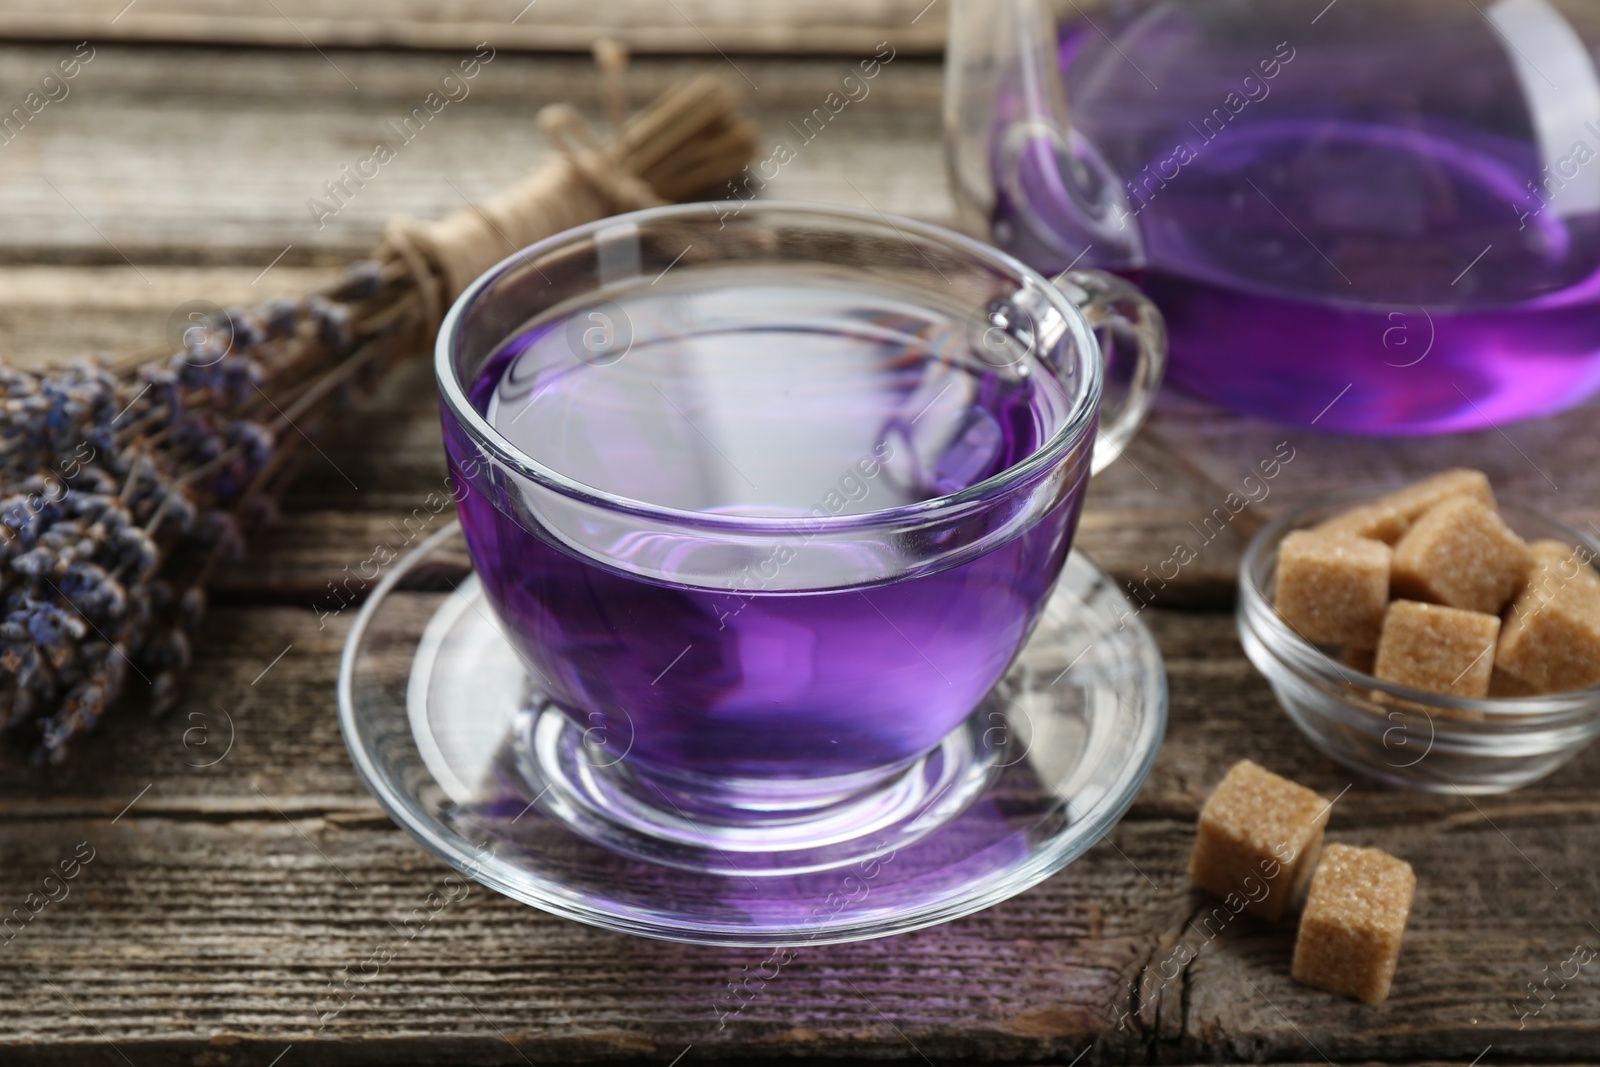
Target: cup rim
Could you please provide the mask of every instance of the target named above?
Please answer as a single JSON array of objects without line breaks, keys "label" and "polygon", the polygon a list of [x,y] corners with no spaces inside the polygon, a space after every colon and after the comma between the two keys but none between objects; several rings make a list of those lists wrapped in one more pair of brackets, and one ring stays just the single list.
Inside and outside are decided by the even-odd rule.
[{"label": "cup rim", "polygon": [[[1099,343],[1083,314],[1051,280],[1005,252],[947,228],[881,212],[786,200],[750,202],[734,200],[667,205],[608,216],[555,234],[507,256],[474,280],[453,302],[435,337],[435,377],[444,407],[494,459],[545,488],[572,499],[610,511],[665,524],[752,534],[834,533],[913,525],[965,515],[1051,469],[1092,433],[1103,393],[1105,373]],[[867,223],[917,237],[952,248],[1037,287],[1062,316],[1075,343],[1078,382],[1068,414],[1054,434],[1022,459],[981,481],[956,492],[890,508],[856,514],[796,517],[721,515],[654,504],[606,492],[566,476],[527,455],[498,433],[471,403],[454,370],[452,355],[460,322],[485,289],[515,267],[619,225],[673,219],[727,220],[730,213],[737,219],[751,213],[760,216],[799,215],[818,222]]]},{"label": "cup rim", "polygon": [[[1356,684],[1413,705],[1480,714],[1486,728],[1501,720],[1548,719],[1551,724],[1593,718],[1600,713],[1600,683],[1576,690],[1526,696],[1463,697],[1431,692],[1388,681],[1335,661],[1280,620],[1258,572],[1263,571],[1265,560],[1289,532],[1309,527],[1309,520],[1335,505],[1352,506],[1393,491],[1395,486],[1362,486],[1322,495],[1279,515],[1254,535],[1239,562],[1240,617],[1271,639],[1272,654],[1311,676]],[[1600,557],[1600,540],[1532,508],[1500,500],[1496,508],[1514,518],[1532,519],[1558,531]]]}]

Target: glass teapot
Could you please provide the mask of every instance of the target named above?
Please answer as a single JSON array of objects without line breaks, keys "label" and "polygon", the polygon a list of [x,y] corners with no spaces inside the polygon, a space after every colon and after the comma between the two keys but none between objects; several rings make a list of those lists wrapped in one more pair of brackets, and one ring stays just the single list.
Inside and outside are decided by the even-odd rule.
[{"label": "glass teapot", "polygon": [[1426,434],[1480,429],[1571,407],[1600,388],[1600,2],[1575,0],[1068,0],[1058,14],[1044,0],[956,0],[947,55],[945,133],[952,181],[966,224],[1036,268],[1051,273],[1073,264],[1117,270],[1143,286],[1165,312],[1171,335],[1169,381],[1238,410],[1325,429],[1373,435]]}]

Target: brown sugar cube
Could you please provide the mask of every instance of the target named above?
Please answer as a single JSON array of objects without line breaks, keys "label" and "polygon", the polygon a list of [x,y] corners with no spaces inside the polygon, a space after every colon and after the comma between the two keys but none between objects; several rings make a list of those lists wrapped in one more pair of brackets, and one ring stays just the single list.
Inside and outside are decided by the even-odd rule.
[{"label": "brown sugar cube", "polygon": [[1402,537],[1409,527],[1410,521],[1399,507],[1393,505],[1369,504],[1355,507],[1340,513],[1312,528],[1317,533],[1335,533],[1381,541],[1392,546]]},{"label": "brown sugar cube", "polygon": [[1541,539],[1528,543],[1531,551],[1540,562],[1559,561],[1569,558],[1586,562],[1592,559],[1592,554],[1585,550],[1554,539]]},{"label": "brown sugar cube", "polygon": [[1570,586],[1578,590],[1577,595],[1600,594],[1600,576],[1591,565],[1596,555],[1587,549],[1571,546],[1559,541],[1545,539],[1530,543],[1529,548],[1534,563],[1527,580],[1518,595],[1519,599],[1535,588],[1547,595],[1554,595]]},{"label": "brown sugar cube", "polygon": [[1406,600],[1393,601],[1385,615],[1373,671],[1376,678],[1436,693],[1455,696],[1481,698],[1488,694],[1501,622],[1498,616]]},{"label": "brown sugar cube", "polygon": [[1591,555],[1555,542],[1541,542],[1532,548],[1536,566],[1505,617],[1495,657],[1496,668],[1527,687],[1530,694],[1559,692],[1583,688],[1600,682],[1600,579],[1587,562]]},{"label": "brown sugar cube", "polygon": [[1455,497],[1440,503],[1417,520],[1392,551],[1391,584],[1394,596],[1427,601],[1497,615],[1521,588],[1533,566],[1533,558],[1525,542],[1503,522],[1494,510],[1473,497]]},{"label": "brown sugar cube", "polygon": [[1380,850],[1329,844],[1317,866],[1300,922],[1292,966],[1292,978],[1305,985],[1373,1004],[1387,999],[1417,883],[1411,865]]},{"label": "brown sugar cube", "polygon": [[1470,469],[1453,469],[1412,484],[1384,496],[1373,502],[1373,506],[1394,508],[1408,521],[1414,521],[1448,498],[1465,496],[1476,499],[1492,510],[1496,506],[1489,480],[1483,472]]},{"label": "brown sugar cube", "polygon": [[[1551,579],[1563,584],[1575,582],[1581,583],[1600,590],[1600,578],[1591,565],[1595,557],[1592,551],[1549,539],[1544,539],[1530,543],[1529,547],[1536,569],[1542,565],[1548,567],[1552,572]],[[1530,573],[1529,582],[1533,581],[1534,574]]]},{"label": "brown sugar cube", "polygon": [[1294,530],[1281,541],[1277,562],[1275,604],[1278,615],[1307,641],[1370,648],[1376,645],[1389,592],[1391,548],[1378,541],[1337,534]]},{"label": "brown sugar cube", "polygon": [[1189,877],[1202,888],[1222,898],[1238,898],[1241,908],[1271,921],[1282,917],[1311,874],[1331,805],[1315,792],[1272,773],[1248,760],[1235,763],[1201,809]]},{"label": "brown sugar cube", "polygon": [[1312,528],[1318,532],[1339,533],[1382,541],[1393,546],[1406,533],[1412,522],[1444,500],[1463,496],[1478,499],[1492,509],[1495,502],[1488,478],[1482,472],[1469,469],[1454,469],[1417,482],[1380,497],[1370,503],[1351,508],[1332,517]]}]

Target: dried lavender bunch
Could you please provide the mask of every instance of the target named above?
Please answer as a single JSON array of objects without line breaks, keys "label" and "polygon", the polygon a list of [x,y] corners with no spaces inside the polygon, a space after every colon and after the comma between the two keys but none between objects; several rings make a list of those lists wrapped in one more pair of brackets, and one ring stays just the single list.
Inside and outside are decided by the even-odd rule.
[{"label": "dried lavender bunch", "polygon": [[241,526],[269,509],[302,433],[315,434],[330,411],[354,399],[401,349],[416,320],[395,297],[397,287],[376,263],[362,261],[328,292],[223,312],[185,332],[183,351],[118,373],[104,363],[80,362],[36,372],[0,367],[0,731],[37,730],[35,759],[57,762],[134,683],[148,683],[152,710],[163,712],[177,699],[177,678],[191,660],[188,633],[205,609],[203,583],[215,561],[242,553]]},{"label": "dried lavender bunch", "polygon": [[624,123],[607,145],[597,142],[570,107],[552,106],[541,117],[563,153],[499,196],[431,224],[393,219],[372,260],[354,264],[335,287],[299,300],[275,300],[253,309],[229,308],[184,334],[181,352],[125,370],[87,361],[33,373],[0,365],[0,730],[33,737],[36,759],[55,762],[129,691],[146,685],[154,711],[166,711],[177,698],[177,680],[191,658],[188,634],[205,609],[204,581],[217,560],[242,552],[241,528],[272,510],[275,495],[293,472],[299,442],[316,437],[332,411],[352,401],[436,329],[443,310],[470,280],[511,250],[611,212],[721,192],[754,159],[756,136],[725,83],[705,74],[671,89]]}]

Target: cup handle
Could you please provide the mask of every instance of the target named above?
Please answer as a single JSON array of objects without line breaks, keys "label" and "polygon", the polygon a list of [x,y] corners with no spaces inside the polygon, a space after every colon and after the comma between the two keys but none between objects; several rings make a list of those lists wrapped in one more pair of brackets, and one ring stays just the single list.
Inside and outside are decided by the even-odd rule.
[{"label": "cup handle", "polygon": [[[1160,310],[1132,284],[1117,276],[1099,270],[1068,270],[1054,277],[1051,282],[1078,308],[1096,334],[1107,369],[1107,387],[1101,410],[1101,420],[1090,471],[1097,474],[1115,460],[1141,427],[1153,403],[1163,377],[1167,358],[1167,333]],[[1111,372],[1119,356],[1131,346],[1135,362],[1122,395],[1115,398]]]}]

